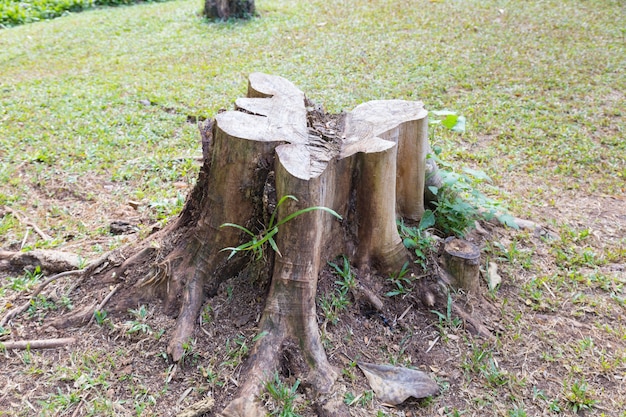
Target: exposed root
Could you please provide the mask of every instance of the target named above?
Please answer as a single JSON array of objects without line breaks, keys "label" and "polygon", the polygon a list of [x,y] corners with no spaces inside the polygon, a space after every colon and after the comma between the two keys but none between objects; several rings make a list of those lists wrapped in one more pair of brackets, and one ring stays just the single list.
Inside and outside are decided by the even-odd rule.
[{"label": "exposed root", "polygon": [[164,261],[154,266],[155,271],[152,275],[147,277],[143,279],[139,282],[137,284],[138,287],[153,286],[159,286],[165,283],[167,286],[167,282],[171,274],[171,264],[169,260]]},{"label": "exposed root", "polygon": [[[121,284],[116,285],[111,291],[96,308],[95,307],[94,313],[98,311],[102,311],[107,302],[110,300],[117,291],[120,288]],[[96,314],[92,315],[88,323],[89,326],[93,321],[95,316],[95,315]]]},{"label": "exposed root", "polygon": [[475,318],[470,314],[454,303],[452,307],[455,313],[465,322],[471,326],[478,335],[490,341],[494,341],[496,340],[492,333],[484,325],[481,321]]},{"label": "exposed root", "polygon": [[89,322],[95,311],[97,304],[93,303],[81,309],[77,309],[71,312],[70,314],[56,318],[50,321],[49,325],[57,329],[66,328],[83,325]]},{"label": "exposed root", "polygon": [[296,373],[303,382],[302,386],[311,386],[322,402],[325,395],[331,392],[332,387],[339,374],[337,370],[329,364],[320,339],[316,321],[314,317],[307,318],[301,317],[304,321],[299,331],[291,326],[279,317],[274,317],[270,314],[263,319],[261,327],[261,339],[257,341],[249,357],[245,372],[248,377],[240,388],[238,397],[230,403],[222,413],[223,417],[254,417],[266,414],[258,400],[265,382],[276,372],[282,369],[287,369],[289,373]]},{"label": "exposed root", "polygon": [[177,417],[198,417],[207,413],[213,409],[215,402],[212,397],[208,397],[191,405],[181,412],[177,414]]},{"label": "exposed root", "polygon": [[203,278],[199,270],[195,271],[191,279],[187,282],[183,292],[183,298],[174,333],[168,345],[167,351],[174,362],[179,362],[185,353],[183,345],[193,333],[196,319],[198,316],[204,300],[203,282]]}]

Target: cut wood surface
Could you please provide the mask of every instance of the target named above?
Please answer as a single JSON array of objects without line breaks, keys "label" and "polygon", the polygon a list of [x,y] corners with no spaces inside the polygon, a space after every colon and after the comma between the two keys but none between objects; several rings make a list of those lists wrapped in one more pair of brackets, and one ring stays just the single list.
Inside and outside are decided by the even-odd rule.
[{"label": "cut wood surface", "polygon": [[472,243],[462,239],[456,238],[449,238],[445,240],[443,256],[443,263],[446,270],[454,279],[453,286],[460,288],[477,295],[479,290],[480,258],[480,250]]}]

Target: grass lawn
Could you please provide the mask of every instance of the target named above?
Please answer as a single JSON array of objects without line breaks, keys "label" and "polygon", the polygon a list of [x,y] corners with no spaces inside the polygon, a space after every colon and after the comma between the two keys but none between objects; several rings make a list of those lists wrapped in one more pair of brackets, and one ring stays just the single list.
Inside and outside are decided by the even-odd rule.
[{"label": "grass lawn", "polygon": [[[507,416],[570,415],[582,409],[588,415],[626,416],[626,99],[626,4],[621,0],[556,1],[388,0],[345,1],[257,0],[259,16],[250,21],[210,23],[201,18],[201,2],[184,0],[91,10],[0,31],[0,248],[7,249],[58,248],[89,258],[133,240],[127,235],[111,236],[107,227],[112,220],[129,219],[143,228],[177,214],[198,172],[201,151],[196,120],[212,116],[245,94],[247,75],[256,71],[284,76],[332,113],[375,99],[422,100],[428,110],[452,109],[468,119],[465,134],[431,128],[431,145],[442,148],[441,157],[455,166],[483,170],[493,181],[480,189],[503,202],[515,216],[539,222],[559,237],[551,241],[527,231],[498,230],[494,242],[484,247],[484,257],[498,263],[504,283],[488,297],[496,312],[497,344],[487,345],[458,328],[441,327],[440,352],[450,358],[446,365],[429,368],[445,388],[443,394],[410,410],[385,408],[374,400],[351,405],[355,415],[446,415]],[[8,367],[0,369],[0,380],[10,377],[13,382],[0,389],[0,415],[56,415],[78,411],[80,415],[165,415],[163,404],[182,407],[205,392],[224,388],[200,359],[189,368],[188,380],[198,381],[192,394],[181,395],[189,385],[162,377],[170,365],[160,359],[156,378],[148,372],[123,379],[115,364],[132,352],[113,349],[74,353],[67,364],[67,353],[6,354]],[[32,288],[37,279],[2,275],[0,279],[0,316]],[[16,338],[34,331],[36,317],[0,330]],[[23,219],[31,220],[53,238],[44,242]],[[35,378],[32,402],[20,382]],[[106,393],[120,384],[127,384],[111,396]],[[22,214],[21,220],[2,207]]]}]

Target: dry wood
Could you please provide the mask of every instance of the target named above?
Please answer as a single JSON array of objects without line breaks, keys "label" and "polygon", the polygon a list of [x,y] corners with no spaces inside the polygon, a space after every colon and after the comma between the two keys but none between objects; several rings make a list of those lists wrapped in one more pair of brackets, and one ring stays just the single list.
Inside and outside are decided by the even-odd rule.
[{"label": "dry wood", "polygon": [[52,237],[48,235],[44,232],[33,222],[29,220],[23,215],[19,213],[15,210],[5,205],[3,209],[12,214],[18,221],[31,227],[42,239],[46,240],[52,240]]},{"label": "dry wood", "polygon": [[212,397],[208,397],[204,399],[193,404],[182,411],[178,413],[176,417],[198,417],[204,414],[208,413],[213,409],[215,401]]},{"label": "dry wood", "polygon": [[95,312],[100,311],[102,311],[103,308],[106,304],[113,296],[121,286],[121,284],[119,284],[113,288],[102,301],[101,303],[97,305],[94,311],[94,315],[90,318],[88,324],[92,323],[95,317]]},{"label": "dry wood", "polygon": [[[410,257],[398,233],[396,221],[399,216],[418,220],[423,213],[427,142],[427,113],[420,102],[390,100],[365,103],[344,115],[329,115],[307,100],[303,92],[284,78],[256,73],[249,75],[248,96],[235,101],[235,110],[218,113],[213,123],[202,132],[205,158],[197,180],[177,220],[127,252],[123,262],[101,261],[104,274],[98,282],[123,284],[108,304],[111,311],[124,311],[123,307],[151,297],[160,298],[165,311],[178,317],[167,350],[175,362],[185,353],[182,347],[191,335],[206,294],[216,293],[220,284],[249,265],[249,258],[239,253],[230,258],[224,248],[237,247],[252,238],[236,227],[221,227],[225,222],[248,228],[258,238],[266,233],[269,218],[282,197],[292,195],[298,200],[287,200],[279,206],[275,219],[282,223],[274,239],[280,255],[267,247],[263,254],[263,269],[271,280],[264,311],[258,323],[259,338],[251,349],[235,398],[223,412],[223,416],[252,417],[265,414],[258,400],[264,377],[281,368],[285,351],[294,350],[305,365],[297,371],[318,394],[329,393],[339,373],[328,361],[320,336],[316,311],[316,292],[319,273],[327,262],[343,254],[362,271],[376,271],[383,274],[399,271]],[[65,320],[57,321],[60,326],[90,320],[95,304]],[[361,296],[379,310],[383,302],[367,290],[359,289]],[[312,207],[326,207],[341,215],[341,221],[324,210],[312,210],[294,218],[290,215]],[[349,414],[345,410],[332,415],[341,416]]]},{"label": "dry wood", "polygon": [[0,327],[5,325],[11,319],[27,310],[31,304],[31,300],[38,296],[45,287],[52,282],[62,277],[71,275],[82,274],[85,270],[74,270],[72,271],[66,271],[55,275],[48,278],[37,287],[30,296],[28,300],[20,306],[14,308],[8,311],[5,315],[0,322]]},{"label": "dry wood", "polygon": [[492,341],[496,339],[493,335],[481,321],[470,314],[457,305],[453,303],[453,311],[474,329],[478,335]]},{"label": "dry wood", "polygon": [[50,273],[62,272],[79,268],[82,260],[79,256],[73,253],[53,250],[38,250],[40,249],[27,252],[0,251],[0,260],[5,265],[4,268],[22,271],[25,268],[33,268],[39,266],[42,271]]},{"label": "dry wood", "polygon": [[461,288],[472,294],[477,295],[479,290],[480,260],[480,250],[474,245],[468,241],[456,238],[449,238],[445,241],[443,253],[443,261],[444,267],[447,271],[454,279],[452,285],[457,288]]},{"label": "dry wood", "polygon": [[0,346],[7,350],[16,349],[40,349],[55,348],[75,343],[77,339],[73,338],[58,338],[56,339],[42,339],[30,340],[14,341],[0,342]]}]

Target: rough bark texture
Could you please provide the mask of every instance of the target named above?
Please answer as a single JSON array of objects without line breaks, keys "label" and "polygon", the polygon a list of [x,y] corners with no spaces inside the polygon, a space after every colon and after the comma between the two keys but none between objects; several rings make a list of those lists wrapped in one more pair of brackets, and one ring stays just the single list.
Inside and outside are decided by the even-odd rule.
[{"label": "rough bark texture", "polygon": [[221,19],[225,20],[231,18],[248,18],[254,15],[255,11],[255,5],[254,0],[205,0],[204,15],[211,19]]},{"label": "rough bark texture", "polygon": [[290,82],[280,77],[256,73],[250,75],[247,97],[236,100],[235,110],[219,113],[202,133],[205,158],[198,180],[177,220],[128,254],[112,258],[100,285],[123,284],[125,289],[109,302],[107,311],[124,310],[155,297],[162,300],[165,311],[177,316],[177,324],[169,342],[168,352],[175,362],[182,358],[184,344],[194,331],[194,324],[206,295],[214,294],[219,284],[250,265],[250,257],[242,253],[230,258],[224,248],[238,246],[251,237],[235,227],[219,227],[227,222],[242,225],[260,236],[280,197],[294,195],[298,200],[288,200],[278,208],[277,218],[282,219],[299,210],[314,206],[331,208],[342,216],[341,221],[324,210],[309,211],[283,224],[275,238],[280,256],[267,247],[263,261],[272,280],[264,311],[259,323],[259,339],[251,350],[239,395],[223,412],[223,416],[256,416],[265,414],[257,400],[265,377],[280,368],[286,350],[299,352],[306,368],[300,377],[320,394],[330,390],[339,373],[328,362],[320,339],[315,306],[318,274],[324,264],[342,254],[363,270],[372,269],[382,273],[399,271],[409,258],[397,230],[396,221],[399,216],[417,220],[422,216],[427,143],[427,113],[420,102],[393,100],[368,102],[343,115],[330,116],[308,101],[303,93]]},{"label": "rough bark texture", "polygon": [[479,290],[480,249],[466,240],[450,237],[445,242],[443,256],[443,263],[445,268],[454,279],[453,286],[463,289],[470,293],[477,295]]}]

